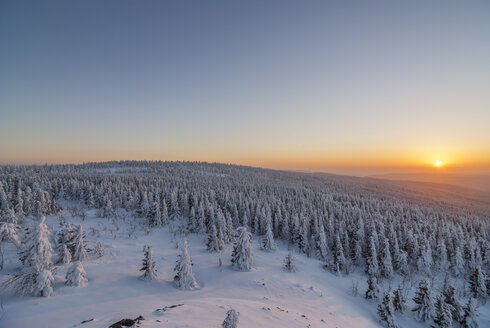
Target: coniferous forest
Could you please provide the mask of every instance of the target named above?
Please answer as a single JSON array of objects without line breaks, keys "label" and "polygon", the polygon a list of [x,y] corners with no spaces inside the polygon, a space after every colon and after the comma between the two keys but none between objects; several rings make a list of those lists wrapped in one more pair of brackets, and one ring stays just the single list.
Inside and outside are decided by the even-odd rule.
[{"label": "coniferous forest", "polygon": [[[188,244],[188,236],[197,237],[206,253],[219,255],[219,262],[212,264],[221,267],[229,264],[236,272],[253,270],[257,265],[253,258],[257,253],[273,254],[280,249],[287,250],[287,255],[275,263],[291,276],[302,269],[299,258],[316,261],[326,277],[353,281],[344,293],[370,305],[382,326],[399,327],[405,318],[436,327],[478,327],[478,309],[484,308],[490,293],[490,222],[487,210],[453,205],[443,199],[426,198],[401,190],[391,192],[393,187],[366,188],[364,184],[334,176],[287,172],[231,165],[194,162],[158,162],[128,161],[74,165],[0,166],[0,227],[1,247],[0,260],[3,293],[12,297],[53,297],[65,288],[90,285],[90,271],[83,268],[85,264],[106,257],[101,232],[92,227],[84,231],[84,223],[91,219],[104,222],[105,233],[116,239],[123,225],[128,238],[168,231],[162,238],[170,238],[179,250],[174,263],[173,284],[180,290],[206,289],[200,283]],[[142,280],[153,281],[161,275],[152,245],[145,245],[143,249],[136,249],[142,259],[139,275]],[[223,326],[236,327],[239,312],[232,310],[224,320]],[[66,266],[66,276],[60,277],[59,270]],[[224,249],[232,251],[229,258],[224,256]],[[65,287],[54,282],[60,279],[64,280]]]}]

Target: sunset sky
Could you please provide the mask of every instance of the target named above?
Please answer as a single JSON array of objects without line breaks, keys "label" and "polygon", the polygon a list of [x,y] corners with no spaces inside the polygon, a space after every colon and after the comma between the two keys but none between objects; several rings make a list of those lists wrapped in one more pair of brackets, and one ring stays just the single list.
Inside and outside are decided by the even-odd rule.
[{"label": "sunset sky", "polygon": [[211,161],[287,169],[310,170],[362,174],[435,170],[433,163],[439,159],[444,165],[438,169],[471,172],[490,172],[490,1],[128,1],[0,1],[0,163],[69,163],[130,159]]}]

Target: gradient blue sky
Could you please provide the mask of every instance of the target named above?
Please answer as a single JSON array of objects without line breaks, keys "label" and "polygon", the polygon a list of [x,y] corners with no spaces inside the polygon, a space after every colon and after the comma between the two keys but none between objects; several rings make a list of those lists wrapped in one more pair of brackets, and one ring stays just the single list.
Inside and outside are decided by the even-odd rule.
[{"label": "gradient blue sky", "polygon": [[227,162],[269,167],[353,172],[404,171],[426,166],[436,160],[443,160],[448,166],[485,170],[490,170],[490,1],[484,1],[91,1],[0,1],[0,163],[43,163],[122,159],[198,160]]}]

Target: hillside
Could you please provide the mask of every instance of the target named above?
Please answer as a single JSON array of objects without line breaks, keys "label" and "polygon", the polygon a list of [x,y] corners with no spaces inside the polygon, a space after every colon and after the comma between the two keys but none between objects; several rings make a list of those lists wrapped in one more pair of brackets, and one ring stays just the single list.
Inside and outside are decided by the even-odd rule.
[{"label": "hillside", "polygon": [[[110,162],[79,165],[27,166],[0,166],[0,201],[4,266],[0,273],[3,309],[0,315],[0,327],[106,327],[124,318],[145,317],[138,327],[219,327],[231,307],[240,313],[240,327],[385,327],[376,311],[383,297],[399,289],[406,300],[404,311],[392,314],[399,327],[426,327],[432,324],[437,312],[433,303],[432,316],[425,322],[418,320],[413,299],[424,279],[430,282],[432,303],[450,286],[454,287],[456,302],[464,307],[473,296],[477,298],[476,320],[482,328],[490,325],[490,303],[486,302],[487,294],[476,294],[469,283],[476,270],[486,277],[490,272],[490,221],[483,210],[463,201],[464,197],[445,199],[417,184],[402,186],[396,182],[329,175],[313,175],[220,164],[180,162]],[[175,262],[184,247],[183,235],[188,237],[192,269],[200,287],[196,290],[180,290],[173,281]],[[249,270],[239,270],[231,264],[233,245],[238,244],[237,230],[241,226],[252,232],[253,267]],[[73,264],[59,264],[64,246],[74,259],[85,248],[89,257],[81,260],[88,280],[84,287],[65,286],[67,269]],[[144,245],[152,246],[158,277],[152,281],[139,280]],[[34,278],[34,283],[22,297],[15,285],[4,285],[14,275]],[[289,250],[293,252],[297,272],[286,272],[282,264]],[[217,240],[225,247],[220,254],[209,249],[210,240]],[[375,278],[376,284],[366,300],[367,281]],[[262,250],[266,239],[276,244],[278,249]],[[54,283],[39,279],[48,272],[54,276]],[[95,251],[97,242],[105,249],[103,257]],[[48,289],[37,289],[40,281],[48,285]],[[47,217],[45,227],[41,217]]]}]

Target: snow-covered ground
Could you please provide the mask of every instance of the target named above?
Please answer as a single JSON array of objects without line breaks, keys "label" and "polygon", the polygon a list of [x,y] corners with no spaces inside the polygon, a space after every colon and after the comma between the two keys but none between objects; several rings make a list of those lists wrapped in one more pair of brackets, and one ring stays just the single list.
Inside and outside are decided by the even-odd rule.
[{"label": "snow-covered ground", "polygon": [[[106,247],[104,257],[83,262],[89,282],[85,287],[68,287],[64,285],[64,277],[69,265],[60,266],[56,273],[56,282],[54,295],[50,297],[18,297],[5,292],[2,296],[3,312],[0,322],[0,327],[18,328],[23,327],[107,327],[124,318],[145,317],[139,327],[220,327],[229,309],[233,308],[240,313],[240,327],[380,327],[376,310],[377,302],[365,300],[362,296],[365,290],[365,277],[355,273],[345,277],[338,277],[324,270],[318,260],[295,253],[296,272],[285,272],[282,263],[288,251],[288,246],[279,242],[277,251],[269,252],[261,251],[258,237],[253,238],[254,264],[255,268],[249,272],[238,271],[231,267],[230,259],[232,248],[230,244],[222,255],[222,266],[218,266],[220,254],[207,252],[203,236],[189,235],[190,254],[193,262],[193,269],[201,288],[193,291],[184,291],[176,288],[173,282],[173,268],[180,252],[176,247],[176,238],[169,227],[153,229],[149,234],[140,228],[131,237],[128,231],[139,224],[128,224],[140,219],[130,218],[118,222],[119,230],[115,231],[114,221],[95,217],[93,209],[85,221],[65,215],[71,224],[82,224],[89,248],[98,240]],[[139,281],[143,245],[152,245],[159,278],[155,281]],[[19,265],[14,247],[10,245],[4,248],[6,266],[1,275],[14,271]],[[413,320],[409,318],[398,317],[401,327],[427,326]],[[51,231],[58,229],[58,217],[48,217],[47,222]],[[480,327],[490,327],[490,319],[488,315],[480,315]],[[359,290],[361,295],[355,296],[350,292],[353,281],[359,281]],[[178,303],[183,305],[163,311],[155,311]],[[98,230],[99,237],[90,232],[90,226]],[[80,322],[92,319],[84,324]]]}]

